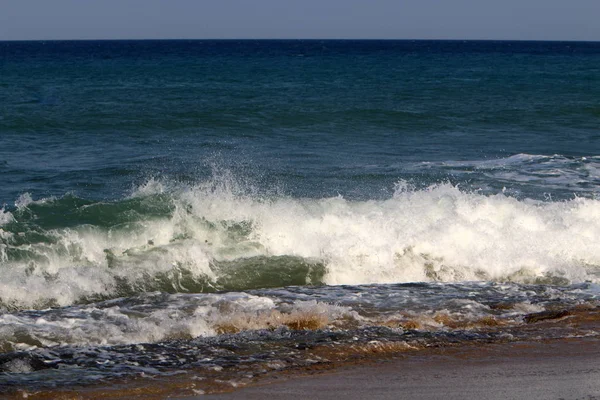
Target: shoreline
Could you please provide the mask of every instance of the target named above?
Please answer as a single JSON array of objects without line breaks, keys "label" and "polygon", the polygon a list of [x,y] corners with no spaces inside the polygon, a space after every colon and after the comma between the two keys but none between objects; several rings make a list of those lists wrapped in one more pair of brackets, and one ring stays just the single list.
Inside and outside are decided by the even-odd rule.
[{"label": "shoreline", "polygon": [[600,399],[600,338],[578,338],[536,342],[522,342],[440,349],[432,354],[413,354],[402,358],[375,363],[341,367],[333,371],[308,375],[298,375],[245,387],[234,392],[192,397],[180,397],[191,399],[263,399],[267,398],[286,399],[308,398],[321,399],[338,399],[342,397],[348,400],[369,398],[386,399],[483,399]]},{"label": "shoreline", "polygon": [[238,374],[236,380],[231,380],[228,369],[191,369],[168,375],[130,377],[87,386],[38,389],[17,389],[8,394],[7,398],[53,399],[162,399],[166,398],[197,399],[261,399],[269,397],[284,399],[310,396],[319,399],[332,399],[344,395],[350,400],[374,397],[384,399],[429,399],[433,398],[458,399],[469,398],[504,399],[508,398],[547,399],[600,399],[600,308],[576,308],[567,311],[538,313],[526,316],[527,324],[516,326],[491,326],[490,331],[501,330],[505,334],[494,339],[479,340],[428,342],[383,342],[375,340],[358,345],[352,343],[315,345],[305,349],[306,356],[324,361],[301,366],[269,365],[269,369],[257,374]]},{"label": "shoreline", "polygon": [[312,367],[278,371],[241,387],[234,387],[223,381],[221,387],[209,394],[197,388],[198,376],[183,375],[154,379],[133,379],[92,387],[38,391],[21,391],[6,398],[78,400],[83,399],[181,399],[200,400],[204,399],[225,400],[274,398],[283,400],[303,398],[356,400],[365,398],[386,399],[431,399],[442,398],[450,400],[469,399],[525,399],[529,400],[570,399],[600,400],[600,336],[589,337],[479,344],[465,344],[452,347],[434,347],[392,354],[378,354],[368,358]]}]

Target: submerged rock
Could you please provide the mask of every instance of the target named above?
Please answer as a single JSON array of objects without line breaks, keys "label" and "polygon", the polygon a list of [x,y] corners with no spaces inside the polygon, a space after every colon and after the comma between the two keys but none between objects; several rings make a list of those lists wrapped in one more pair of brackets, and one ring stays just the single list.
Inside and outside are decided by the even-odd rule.
[{"label": "submerged rock", "polygon": [[558,310],[556,311],[546,311],[528,314],[523,317],[526,323],[533,323],[545,320],[558,319],[570,315],[570,312],[566,310]]}]

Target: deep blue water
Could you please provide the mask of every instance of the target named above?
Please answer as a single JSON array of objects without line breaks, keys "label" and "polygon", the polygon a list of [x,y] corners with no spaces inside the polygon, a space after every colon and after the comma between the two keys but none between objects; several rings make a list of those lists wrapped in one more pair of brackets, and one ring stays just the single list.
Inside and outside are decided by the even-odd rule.
[{"label": "deep blue water", "polygon": [[150,177],[189,182],[205,179],[214,164],[259,183],[263,187],[275,184],[294,196],[322,197],[339,194],[360,198],[389,195],[393,183],[405,178],[426,185],[442,180],[462,181],[441,169],[424,171],[412,164],[427,161],[480,161],[522,154],[575,157],[598,155],[600,148],[600,43],[567,42],[353,41],[61,41],[57,42],[0,42],[0,202],[11,205],[21,193],[28,192],[34,197],[61,196],[68,192],[92,199],[115,199]]}]

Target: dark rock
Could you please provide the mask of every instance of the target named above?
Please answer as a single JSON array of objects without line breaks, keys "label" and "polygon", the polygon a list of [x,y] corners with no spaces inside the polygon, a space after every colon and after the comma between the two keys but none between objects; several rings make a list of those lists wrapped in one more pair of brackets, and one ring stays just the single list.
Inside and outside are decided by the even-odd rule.
[{"label": "dark rock", "polygon": [[565,310],[558,310],[556,311],[545,311],[536,313],[526,314],[524,317],[524,321],[527,323],[533,323],[545,320],[558,319],[570,315],[569,311]]}]

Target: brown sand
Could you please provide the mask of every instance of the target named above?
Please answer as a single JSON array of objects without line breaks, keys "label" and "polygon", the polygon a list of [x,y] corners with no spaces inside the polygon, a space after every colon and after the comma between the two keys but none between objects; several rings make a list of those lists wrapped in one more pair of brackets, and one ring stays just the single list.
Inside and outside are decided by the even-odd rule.
[{"label": "brown sand", "polygon": [[248,387],[229,393],[196,397],[204,399],[350,399],[528,399],[600,399],[600,339],[590,338],[553,341],[471,346],[438,351],[375,364],[342,368],[332,373],[313,376],[292,377],[279,382]]}]

